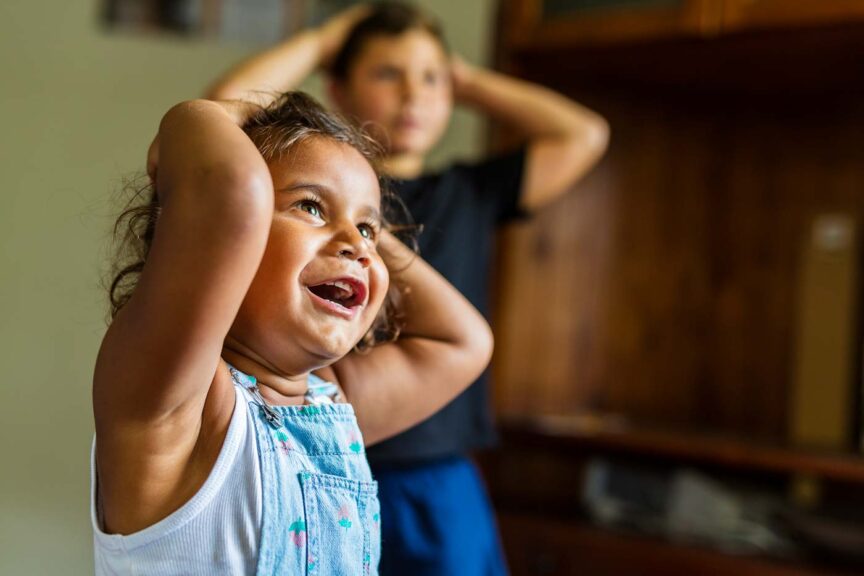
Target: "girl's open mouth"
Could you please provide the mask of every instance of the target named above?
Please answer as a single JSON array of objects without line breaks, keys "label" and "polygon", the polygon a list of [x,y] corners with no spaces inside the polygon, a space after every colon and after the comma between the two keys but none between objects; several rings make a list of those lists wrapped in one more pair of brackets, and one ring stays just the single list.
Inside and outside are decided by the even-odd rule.
[{"label": "girl's open mouth", "polygon": [[307,286],[314,302],[327,311],[348,319],[353,318],[366,301],[367,288],[363,282],[354,278],[345,277],[329,280],[319,284]]}]

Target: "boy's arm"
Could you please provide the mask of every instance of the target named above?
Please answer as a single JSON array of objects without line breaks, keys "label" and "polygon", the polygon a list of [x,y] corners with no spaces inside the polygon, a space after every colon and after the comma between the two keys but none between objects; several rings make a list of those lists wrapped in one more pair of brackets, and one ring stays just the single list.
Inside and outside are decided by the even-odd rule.
[{"label": "boy's arm", "polygon": [[327,66],[335,56],[352,28],[369,10],[369,6],[359,5],[339,13],[321,26],[304,30],[271,49],[258,54],[239,64],[216,82],[207,92],[207,98],[219,100],[246,100],[265,106],[271,103],[278,94],[295,89],[320,66]]},{"label": "boy's arm", "polygon": [[606,149],[609,136],[608,124],[602,116],[552,90],[496,72],[471,66],[454,56],[452,64],[452,77],[455,100],[486,113],[521,132],[528,140],[528,145],[520,206],[531,213],[559,197],[588,172],[601,157]]},{"label": "boy's arm", "polygon": [[429,265],[389,233],[385,233],[379,245],[379,251],[391,270],[391,282],[396,282],[403,291],[404,328],[398,340],[375,347],[366,354],[351,353],[333,366],[336,378],[345,391],[348,400],[355,406],[358,420],[367,444],[378,442],[402,431],[434,414],[463,390],[481,374],[491,358],[493,339],[489,325],[482,316],[463,296]]}]

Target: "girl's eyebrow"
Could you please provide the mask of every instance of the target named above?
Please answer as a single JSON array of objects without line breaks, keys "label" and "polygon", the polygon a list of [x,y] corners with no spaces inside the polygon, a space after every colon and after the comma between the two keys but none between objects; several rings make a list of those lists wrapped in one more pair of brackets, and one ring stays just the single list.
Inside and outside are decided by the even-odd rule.
[{"label": "girl's eyebrow", "polygon": [[[286,193],[295,192],[303,190],[308,190],[314,192],[324,200],[332,199],[335,194],[332,189],[326,186],[314,183],[301,181],[276,190],[277,193]],[[366,205],[361,208],[362,216],[372,219],[378,223],[382,222],[380,211],[372,205]]]},{"label": "girl's eyebrow", "polygon": [[330,190],[326,187],[318,184],[300,181],[302,182],[296,182],[288,186],[282,188],[276,189],[276,192],[291,192],[305,189],[314,191],[318,193],[325,194]]}]

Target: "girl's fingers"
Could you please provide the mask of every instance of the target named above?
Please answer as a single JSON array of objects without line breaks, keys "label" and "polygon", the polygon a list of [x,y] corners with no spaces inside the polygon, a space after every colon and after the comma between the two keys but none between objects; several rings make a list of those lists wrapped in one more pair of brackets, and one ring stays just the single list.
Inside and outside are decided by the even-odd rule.
[{"label": "girl's fingers", "polygon": [[216,102],[222,106],[237,125],[242,127],[252,116],[262,109],[261,105],[257,103],[241,100],[221,100]]}]

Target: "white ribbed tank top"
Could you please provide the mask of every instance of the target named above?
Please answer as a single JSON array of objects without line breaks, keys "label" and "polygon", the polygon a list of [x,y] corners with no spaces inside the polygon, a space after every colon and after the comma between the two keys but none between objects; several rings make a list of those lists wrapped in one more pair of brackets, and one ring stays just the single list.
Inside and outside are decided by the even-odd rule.
[{"label": "white ribbed tank top", "polygon": [[210,475],[197,493],[179,509],[155,524],[135,533],[127,535],[106,534],[102,529],[95,458],[95,438],[91,454],[91,518],[94,534],[95,570],[96,575],[166,575],[211,576],[217,574],[255,574],[262,515],[262,486],[258,461],[258,451],[252,413],[244,406],[252,399],[245,390],[235,385],[235,407],[225,440]]}]

